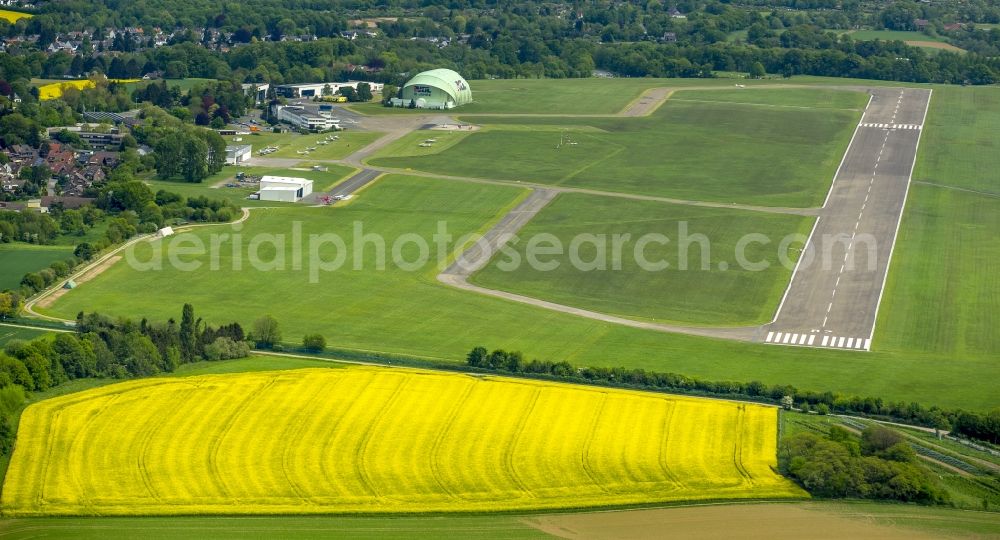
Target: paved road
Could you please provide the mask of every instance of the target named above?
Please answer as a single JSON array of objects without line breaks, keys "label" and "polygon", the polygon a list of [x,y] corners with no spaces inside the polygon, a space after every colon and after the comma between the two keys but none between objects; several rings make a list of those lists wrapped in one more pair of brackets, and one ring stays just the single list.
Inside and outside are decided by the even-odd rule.
[{"label": "paved road", "polygon": [[327,196],[333,197],[338,196],[350,196],[379,177],[383,173],[380,171],[366,168],[356,173],[344,181],[337,184],[329,192],[315,192],[302,199],[300,202],[307,204],[320,204],[320,197]]},{"label": "paved road", "polygon": [[533,191],[528,197],[509,212],[478,241],[468,249],[441,274],[458,277],[465,279],[485,266],[500,247],[504,245],[540,211],[552,201],[559,192],[543,188]]},{"label": "paved road", "polygon": [[826,202],[772,324],[763,327],[757,338],[762,341],[775,344],[869,350],[877,314],[931,92],[919,89],[878,88],[870,90],[872,97],[838,171]]}]

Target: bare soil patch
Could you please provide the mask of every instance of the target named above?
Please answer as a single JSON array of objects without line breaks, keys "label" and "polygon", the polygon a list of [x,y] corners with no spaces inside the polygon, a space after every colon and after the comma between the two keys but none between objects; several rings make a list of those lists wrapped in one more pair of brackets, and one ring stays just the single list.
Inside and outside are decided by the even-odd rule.
[{"label": "bare soil patch", "polygon": [[914,40],[909,40],[904,42],[908,45],[918,47],[940,49],[955,52],[965,52],[965,50],[947,43],[930,41]]},{"label": "bare soil patch", "polygon": [[[122,257],[118,255],[111,257],[74,279],[74,281],[78,286],[96,277],[119,261]],[[41,308],[47,308],[54,304],[60,297],[70,291],[70,289],[60,288],[55,291],[38,302],[37,306]]]},{"label": "bare soil patch", "polygon": [[547,515],[525,520],[527,524],[549,534],[568,539],[649,539],[670,538],[730,539],[737,536],[742,539],[807,538],[811,539],[876,538],[887,540],[897,540],[932,538],[912,530],[877,524],[864,516],[846,517],[811,506],[787,504],[745,504],[739,505],[688,507],[565,515]]}]

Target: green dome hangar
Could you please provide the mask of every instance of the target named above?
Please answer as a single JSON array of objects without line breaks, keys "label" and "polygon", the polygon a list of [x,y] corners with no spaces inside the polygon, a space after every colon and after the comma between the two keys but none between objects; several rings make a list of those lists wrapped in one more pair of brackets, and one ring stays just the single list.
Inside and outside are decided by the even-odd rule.
[{"label": "green dome hangar", "polygon": [[472,94],[468,82],[460,75],[454,71],[447,69],[436,69],[419,73],[409,80],[402,88],[400,92],[400,97],[392,100],[393,105],[403,107],[411,107],[429,109],[449,109],[472,102]]}]

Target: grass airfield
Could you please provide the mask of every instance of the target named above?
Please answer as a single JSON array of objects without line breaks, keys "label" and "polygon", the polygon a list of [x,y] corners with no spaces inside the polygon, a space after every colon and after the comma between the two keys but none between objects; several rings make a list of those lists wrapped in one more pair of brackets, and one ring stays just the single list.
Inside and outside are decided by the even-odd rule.
[{"label": "grass airfield", "polygon": [[[657,111],[643,118],[463,117],[486,127],[452,145],[442,145],[439,152],[423,155],[399,154],[399,147],[388,147],[368,161],[374,165],[449,175],[517,181],[692,200],[772,206],[805,207],[820,206],[868,98],[863,93],[828,91],[815,97],[809,89],[746,89],[740,91],[722,90],[718,101],[704,101],[713,91],[676,91]],[[792,107],[765,106],[786,100],[799,104]]]},{"label": "grass airfield", "polygon": [[[528,358],[570,361],[578,365],[630,366],[722,380],[755,380],[903,400],[930,399],[942,406],[988,407],[992,402],[990,377],[968,378],[969,369],[986,375],[998,369],[989,354],[967,355],[959,363],[942,353],[885,350],[868,355],[777,347],[639,330],[534,308],[448,288],[434,280],[439,268],[429,265],[411,273],[389,265],[378,271],[372,257],[364,270],[355,271],[350,264],[337,272],[324,272],[311,284],[306,270],[291,270],[292,245],[285,245],[285,271],[260,271],[246,263],[240,272],[224,271],[231,263],[223,249],[219,270],[211,271],[208,258],[198,270],[136,271],[123,260],[93,280],[61,297],[46,313],[72,319],[81,310],[162,320],[175,316],[181,303],[193,302],[200,316],[217,323],[235,320],[248,324],[267,312],[280,319],[288,343],[299,343],[303,334],[321,333],[337,348],[398,354],[459,362],[471,348],[480,345],[523,351]],[[391,240],[411,231],[430,240],[442,218],[454,236],[484,230],[516,204],[527,192],[511,187],[391,175],[381,179],[344,207],[268,209],[255,211],[241,229],[245,253],[254,234],[291,234],[292,222],[301,221],[303,234],[334,232],[344,237],[348,253],[354,252],[353,223],[360,220],[365,232],[376,232]],[[193,233],[209,246],[211,233],[232,233],[231,226],[201,227]],[[148,260],[148,244],[134,252],[139,260]],[[323,260],[332,260],[334,253],[322,250]],[[183,295],[174,293],[183,283]]]},{"label": "grass airfield", "polygon": [[[500,253],[488,267],[474,276],[471,282],[492,289],[505,290],[564,304],[627,317],[690,325],[747,326],[771,321],[792,272],[780,264],[778,241],[791,233],[806,238],[814,220],[809,217],[701,207],[567,193],[560,196],[518,233],[523,239],[546,233],[553,234],[567,247],[580,235],[597,235],[578,251],[581,264],[602,259],[605,268],[573,266],[570,255],[550,257],[559,266],[553,270],[521,264],[516,271],[505,271],[502,265],[511,259]],[[748,231],[766,235],[771,244],[750,244],[745,254],[749,261],[765,263],[768,268],[759,272],[741,268],[734,257],[740,237]],[[661,234],[672,240],[668,244],[650,244],[641,250],[648,261],[669,266],[656,271],[642,269],[634,256],[640,237]],[[786,248],[784,256],[794,264],[801,241]],[[632,238],[622,242],[619,258],[611,242],[615,235]],[[697,235],[710,241],[710,250],[704,253],[694,239]],[[527,240],[514,246],[522,261],[526,259]],[[691,238],[691,247],[681,248],[682,234]],[[616,269],[610,259],[617,260],[622,269]]]},{"label": "grass airfield", "polygon": [[[639,367],[715,379],[794,384],[798,387],[981,410],[997,406],[993,384],[998,375],[994,301],[1000,289],[993,267],[1000,249],[991,233],[997,229],[996,184],[988,174],[1000,154],[990,150],[1000,138],[1000,104],[995,89],[936,88],[914,178],[902,227],[871,353],[774,347],[623,328],[452,290],[435,282],[436,268],[429,266],[412,273],[370,268],[325,274],[313,285],[305,272],[244,270],[238,273],[213,271],[141,273],[121,263],[58,301],[51,312],[72,318],[79,309],[160,319],[176,315],[181,302],[193,301],[199,315],[216,324],[236,319],[246,324],[268,311],[280,320],[288,343],[297,343],[306,332],[322,332],[333,347],[459,361],[476,344],[524,351],[528,359],[568,360],[574,364]],[[218,538],[294,534],[300,537],[543,537],[557,529],[599,535],[610,514],[573,513],[548,516],[495,515],[432,517],[322,517],[22,518],[0,520],[0,534],[9,537],[37,536],[187,538],[195,531]],[[526,194],[519,188],[390,175],[378,181],[343,207],[315,209],[298,207],[256,211],[241,229],[244,236],[288,232],[292,222],[301,221],[306,232],[337,232],[348,237],[354,220],[391,237],[408,231],[431,236],[438,219],[447,219],[456,233],[485,230]],[[801,529],[804,535],[899,537],[974,535],[1000,536],[996,514],[902,505],[807,503],[753,507],[754,520],[740,522],[738,506],[717,506],[688,516],[683,508],[614,512],[612,526],[651,536],[662,534],[664,523],[692,522],[700,532],[723,519],[758,532],[764,514],[774,536]],[[636,317],[678,316],[733,323],[762,317],[784,277],[779,274],[733,278],[712,273],[691,282],[670,282],[643,296],[656,285],[631,276],[611,284],[583,276],[506,276],[493,284],[519,290],[526,287],[609,311],[617,308]],[[434,159],[429,154],[455,152],[481,135],[492,133],[557,135],[565,129],[590,142],[618,133],[605,128],[626,119],[469,117],[488,126],[483,132],[459,136],[417,131],[381,151],[392,159]],[[856,93],[820,90],[744,91],[728,89],[674,92],[675,105],[785,112],[818,111],[851,116]],[[562,209],[556,202],[528,226],[546,225],[562,233],[636,214],[640,231],[674,205],[625,202],[580,195]],[[465,114],[529,112],[512,88],[527,96],[546,88],[565,92],[567,81],[501,81]],[[578,111],[593,103],[613,114],[648,87],[665,84],[654,80],[619,80],[599,99],[538,101],[557,114]],[[758,204],[808,206],[829,185],[830,175],[814,175],[823,185],[770,184]],[[268,358],[184,367],[184,375],[311,367],[316,363]],[[741,223],[742,211],[697,214],[696,219],[723,224],[729,215],[733,230],[767,220],[776,232],[801,228],[801,218],[770,214]],[[704,182],[703,198],[745,188],[774,172],[766,171],[744,185]],[[732,86],[732,82],[681,81],[679,85]],[[231,230],[222,225],[198,230],[199,237]],[[421,139],[438,136],[441,141],[431,149],[419,148]],[[522,165],[548,175],[541,159]],[[627,190],[648,189],[648,185],[616,183]],[[596,161],[612,163],[615,157],[593,152]],[[809,91],[829,95],[810,104]],[[818,80],[824,83],[856,85],[858,81]],[[702,299],[701,306],[685,305],[687,297]],[[864,80],[865,85],[896,85]]]}]

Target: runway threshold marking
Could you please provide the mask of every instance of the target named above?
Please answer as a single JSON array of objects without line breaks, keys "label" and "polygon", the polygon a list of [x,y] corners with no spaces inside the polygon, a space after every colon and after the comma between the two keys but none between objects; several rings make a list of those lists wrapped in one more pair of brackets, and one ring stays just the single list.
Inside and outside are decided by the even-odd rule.
[{"label": "runway threshold marking", "polygon": [[825,348],[837,348],[853,350],[869,350],[871,340],[862,337],[846,336],[833,336],[829,334],[823,334],[821,339],[817,345],[818,332],[806,333],[788,333],[769,331],[764,339],[765,343],[783,345]]}]

